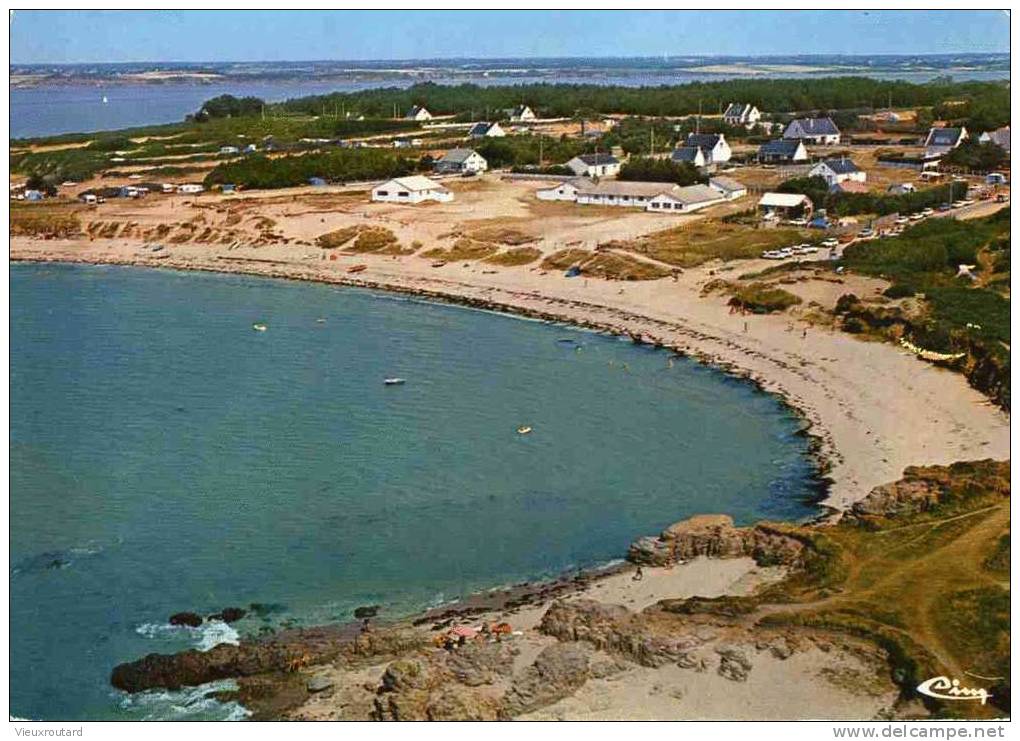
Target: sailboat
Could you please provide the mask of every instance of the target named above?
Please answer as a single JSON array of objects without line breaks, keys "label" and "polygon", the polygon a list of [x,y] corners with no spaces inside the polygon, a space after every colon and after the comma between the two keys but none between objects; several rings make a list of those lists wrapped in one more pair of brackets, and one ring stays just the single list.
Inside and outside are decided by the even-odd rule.
[{"label": "sailboat", "polygon": [[106,95],[102,96],[102,101],[100,101],[104,104],[108,104],[108,99]]}]

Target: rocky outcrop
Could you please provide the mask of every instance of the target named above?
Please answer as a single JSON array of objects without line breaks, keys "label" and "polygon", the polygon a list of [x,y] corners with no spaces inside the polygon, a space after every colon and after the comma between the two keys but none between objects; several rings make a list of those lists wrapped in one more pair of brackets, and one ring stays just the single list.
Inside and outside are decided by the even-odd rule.
[{"label": "rocky outcrop", "polygon": [[740,646],[728,645],[723,645],[715,648],[715,652],[720,656],[720,663],[718,669],[719,675],[734,681],[746,681],[753,665],[747,651]]},{"label": "rocky outcrop", "polygon": [[558,601],[553,603],[542,618],[539,630],[562,641],[584,641],[596,648],[620,655],[643,666],[657,667],[672,663],[690,662],[690,653],[704,643],[694,634],[659,633],[646,624],[643,618],[618,605],[609,605],[586,599],[579,599],[568,602]]},{"label": "rocky outcrop", "polygon": [[502,694],[513,670],[514,650],[506,643],[471,642],[451,652],[435,651],[393,661],[384,671],[374,706],[373,717],[379,720],[494,720],[503,714]]},{"label": "rocky outcrop", "polygon": [[900,517],[927,511],[954,498],[964,498],[978,491],[983,496],[999,496],[1008,497],[1010,492],[1010,469],[1008,461],[983,460],[970,462],[960,462],[945,466],[912,466],[905,469],[903,479],[876,487],[863,499],[853,505],[849,516],[864,519],[875,517]]},{"label": "rocky outcrop", "polygon": [[676,523],[667,528],[657,537],[641,537],[630,546],[628,558],[631,562],[644,565],[661,566],[702,556],[714,558],[752,557],[760,565],[796,565],[800,560],[804,546],[803,541],[793,536],[782,526],[763,523],[747,528],[736,528],[728,515],[700,515]]},{"label": "rocky outcrop", "polygon": [[505,713],[512,717],[546,706],[575,693],[589,679],[590,649],[579,643],[555,643],[543,649],[533,664],[516,677],[505,699]]},{"label": "rocky outcrop", "polygon": [[419,631],[391,629],[370,631],[360,634],[345,626],[334,628],[309,629],[289,632],[271,640],[243,640],[239,645],[221,644],[208,651],[189,650],[173,654],[150,654],[139,660],[119,665],[112,671],[111,682],[114,687],[130,693],[156,688],[176,689],[226,678],[248,677],[261,674],[296,671],[303,667],[344,658],[351,660],[403,654],[426,646],[427,636]]}]

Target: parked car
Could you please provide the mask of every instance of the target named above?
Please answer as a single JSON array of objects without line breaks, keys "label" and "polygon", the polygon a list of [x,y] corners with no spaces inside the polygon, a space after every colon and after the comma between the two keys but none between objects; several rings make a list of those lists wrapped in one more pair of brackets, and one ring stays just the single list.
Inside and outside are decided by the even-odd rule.
[{"label": "parked car", "polygon": [[900,217],[895,220],[895,224],[900,225],[905,225],[909,223],[909,218],[904,216]]},{"label": "parked car", "polygon": [[952,204],[948,203],[944,203],[939,205],[937,210],[940,212],[945,212],[951,210]]},{"label": "parked car", "polygon": [[831,248],[835,248],[839,246],[839,240],[834,238],[830,238],[825,240],[820,244],[824,247]]}]

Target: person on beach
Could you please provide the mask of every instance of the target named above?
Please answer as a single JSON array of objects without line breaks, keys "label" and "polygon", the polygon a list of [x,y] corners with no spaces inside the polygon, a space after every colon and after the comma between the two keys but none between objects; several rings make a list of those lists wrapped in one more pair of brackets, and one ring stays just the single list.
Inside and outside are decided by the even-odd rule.
[{"label": "person on beach", "polygon": [[643,571],[641,566],[639,565],[636,570],[632,578],[633,581],[639,581],[643,580]]}]

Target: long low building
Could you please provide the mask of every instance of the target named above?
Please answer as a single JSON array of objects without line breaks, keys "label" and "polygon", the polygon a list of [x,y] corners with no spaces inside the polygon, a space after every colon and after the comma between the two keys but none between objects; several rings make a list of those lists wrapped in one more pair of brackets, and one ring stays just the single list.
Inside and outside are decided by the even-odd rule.
[{"label": "long low building", "polygon": [[419,175],[392,179],[376,186],[372,189],[371,196],[372,201],[414,204],[430,200],[441,202],[448,202],[453,200],[453,193],[435,181]]},{"label": "long low building", "polygon": [[[574,201],[583,205],[611,206],[641,208],[651,212],[687,213],[738,197],[747,191],[739,192],[736,196],[729,188],[701,185],[681,186],[663,182],[615,181],[603,181],[596,183],[586,178],[577,178],[565,181],[555,186],[539,190],[535,195],[541,200]],[[740,185],[731,179],[726,185]]]}]

